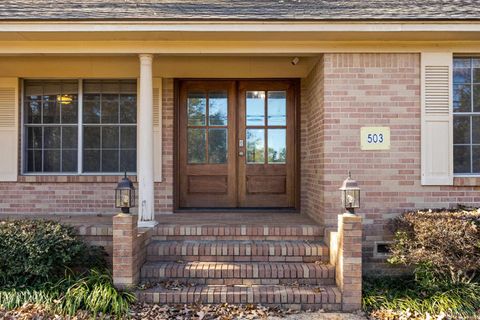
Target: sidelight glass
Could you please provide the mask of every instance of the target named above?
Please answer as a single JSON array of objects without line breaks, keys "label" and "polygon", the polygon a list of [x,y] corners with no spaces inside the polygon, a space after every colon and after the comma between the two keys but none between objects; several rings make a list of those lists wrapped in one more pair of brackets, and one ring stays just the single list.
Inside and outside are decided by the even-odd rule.
[{"label": "sidelight glass", "polygon": [[265,129],[246,129],[246,147],[247,163],[259,163],[263,164],[265,161]]},{"label": "sidelight glass", "polygon": [[209,111],[209,126],[226,126],[228,122],[228,100],[226,90],[221,92],[210,92],[208,97]]},{"label": "sidelight glass", "polygon": [[190,164],[200,164],[206,162],[206,129],[189,128],[187,132],[187,162]]},{"label": "sidelight glass", "polygon": [[265,125],[265,91],[246,91],[246,124],[249,126],[261,126]]},{"label": "sidelight glass", "polygon": [[268,126],[286,126],[286,91],[268,91]]},{"label": "sidelight glass", "polygon": [[286,129],[268,129],[268,163],[286,163]]},{"label": "sidelight glass", "polygon": [[206,94],[201,92],[189,92],[187,100],[187,109],[188,125],[193,126],[204,126],[206,123]]}]

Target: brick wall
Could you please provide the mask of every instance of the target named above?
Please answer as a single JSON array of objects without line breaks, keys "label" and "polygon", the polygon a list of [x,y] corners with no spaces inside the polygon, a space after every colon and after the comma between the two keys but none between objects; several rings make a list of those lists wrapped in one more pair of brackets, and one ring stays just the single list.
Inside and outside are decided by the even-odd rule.
[{"label": "brick wall", "polygon": [[306,78],[301,80],[301,123],[300,127],[301,133],[301,187],[301,203],[302,213],[308,214],[322,225],[325,218],[324,213],[323,188],[324,188],[324,159],[323,155],[324,151],[324,115],[323,100],[324,96],[323,89],[323,76],[324,72],[323,67],[323,59],[320,59]]},{"label": "brick wall", "polygon": [[[20,176],[17,182],[0,182],[0,214],[31,213],[35,214],[66,213],[93,213],[112,214],[118,211],[114,207],[114,189],[120,177],[116,176]],[[155,184],[155,212],[171,212],[173,207],[173,83],[173,79],[163,79],[163,172],[164,182]]]},{"label": "brick wall", "polygon": [[[388,219],[408,209],[415,208],[454,206],[458,203],[480,205],[479,187],[470,186],[422,186],[420,176],[420,54],[324,54],[324,187],[323,191],[324,211],[324,222],[327,227],[336,225],[339,211],[339,188],[349,169],[362,188],[362,207],[358,212],[364,217],[364,270],[372,269],[384,259],[374,259],[373,254],[374,242],[390,238],[386,225]],[[361,151],[359,134],[361,126],[387,126],[391,128],[391,151]],[[470,180],[456,179],[456,184],[472,184]]]}]

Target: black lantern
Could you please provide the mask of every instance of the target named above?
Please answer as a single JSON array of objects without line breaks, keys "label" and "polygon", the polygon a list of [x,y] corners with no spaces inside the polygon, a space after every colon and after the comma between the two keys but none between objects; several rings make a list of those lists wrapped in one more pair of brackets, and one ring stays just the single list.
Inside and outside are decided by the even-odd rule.
[{"label": "black lantern", "polygon": [[360,207],[360,189],[358,185],[357,181],[352,179],[349,171],[347,179],[344,180],[342,186],[339,190],[341,191],[342,206],[350,213],[355,214],[354,209]]},{"label": "black lantern", "polygon": [[115,208],[121,208],[122,213],[130,213],[129,209],[132,207],[135,207],[135,189],[131,180],[127,178],[127,175],[125,171],[125,176],[119,182],[115,191]]}]

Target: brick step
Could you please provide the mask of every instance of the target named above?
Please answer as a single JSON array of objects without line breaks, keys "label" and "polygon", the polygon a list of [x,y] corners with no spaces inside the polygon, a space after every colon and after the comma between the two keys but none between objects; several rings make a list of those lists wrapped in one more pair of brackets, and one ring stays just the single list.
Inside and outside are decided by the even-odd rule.
[{"label": "brick step", "polygon": [[276,285],[242,286],[228,286],[208,285],[200,286],[187,287],[179,289],[168,289],[161,287],[156,287],[145,290],[140,290],[135,292],[138,299],[144,302],[162,304],[189,304],[193,303],[214,304],[228,303],[233,304],[261,304],[267,306],[279,306],[299,310],[301,309],[306,310],[324,309],[326,311],[339,311],[341,308],[341,294],[339,290],[336,286],[306,287],[300,286],[296,287]]},{"label": "brick step", "polygon": [[201,225],[192,225],[164,224],[156,227],[152,236],[152,240],[182,240],[188,237],[188,240],[322,240],[323,236],[323,228],[316,225],[297,225],[293,226],[267,225],[246,225],[242,224],[232,225],[219,225],[215,224]]},{"label": "brick step", "polygon": [[148,262],[142,268],[141,273],[141,277],[143,281],[154,283],[163,280],[176,280],[182,283],[190,283],[216,285],[220,285],[283,284],[291,284],[295,283],[302,284],[331,285],[335,284],[335,268],[331,265],[327,264],[307,263],[288,263],[262,262],[258,263],[232,262],[191,262],[187,263],[165,262]]},{"label": "brick step", "polygon": [[201,240],[195,241],[161,241],[157,240],[151,242],[147,249],[147,261],[192,261],[215,262],[310,262],[322,261],[326,263],[329,259],[328,254],[328,248],[323,242],[317,241],[310,242],[306,241],[227,241],[205,241]]}]

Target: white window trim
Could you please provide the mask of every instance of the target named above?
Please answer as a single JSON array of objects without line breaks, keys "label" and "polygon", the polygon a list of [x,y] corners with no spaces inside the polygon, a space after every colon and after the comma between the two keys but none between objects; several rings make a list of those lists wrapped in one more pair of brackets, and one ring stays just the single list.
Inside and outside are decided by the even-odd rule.
[{"label": "white window trim", "polygon": [[[20,91],[21,96],[19,100],[20,106],[20,145],[21,149],[20,154],[21,158],[20,163],[20,175],[23,176],[124,176],[124,172],[83,172],[83,80],[102,80],[106,79],[119,80],[134,80],[138,82],[137,78],[75,78],[62,77],[58,78],[41,77],[39,78],[35,77],[36,78],[23,78],[19,81],[21,86]],[[26,79],[29,80],[78,80],[78,130],[77,173],[71,172],[26,172],[25,137],[25,128],[24,117],[25,113],[24,106],[25,99],[24,94],[25,87],[24,83]],[[126,172],[130,176],[136,176],[138,172]],[[135,125],[138,131],[138,122]],[[137,102],[138,100],[138,88],[137,90]]]}]

